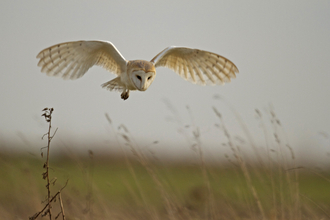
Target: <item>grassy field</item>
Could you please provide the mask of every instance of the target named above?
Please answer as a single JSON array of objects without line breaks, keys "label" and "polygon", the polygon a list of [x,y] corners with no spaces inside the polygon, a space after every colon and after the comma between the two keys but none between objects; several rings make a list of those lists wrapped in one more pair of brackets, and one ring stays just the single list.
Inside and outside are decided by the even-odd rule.
[{"label": "grassy field", "polygon": [[[249,132],[241,121],[240,125],[245,131],[247,139],[243,148],[242,140],[232,136],[226,127],[219,112],[213,109],[220,122],[214,125],[221,130],[225,141],[219,145],[230,150],[224,162],[215,163],[204,155],[198,127],[188,126],[190,132],[185,135],[195,156],[191,159],[179,162],[170,162],[159,159],[145,147],[140,148],[128,130],[124,125],[114,126],[108,115],[105,116],[113,130],[118,145],[116,149],[122,149],[121,154],[115,155],[106,155],[101,151],[94,152],[90,150],[81,156],[71,148],[67,153],[50,155],[50,160],[46,159],[47,149],[42,149],[43,157],[27,154],[10,154],[0,151],[0,219],[27,219],[40,213],[37,219],[64,219],[68,220],[87,219],[174,220],[222,219],[227,220],[239,219],[286,220],[330,219],[330,170],[298,166],[293,149],[280,138],[284,135],[280,122],[271,110],[268,115],[272,130],[267,129],[260,112],[256,110],[260,125],[264,131],[266,143],[264,148],[256,147]],[[50,126],[50,114],[43,114]],[[48,132],[47,140],[51,142],[53,132]],[[53,109],[43,109],[47,113]],[[50,212],[46,212],[48,208],[51,204]],[[219,155],[212,155],[214,160]],[[94,145],[89,149],[96,149]],[[49,193],[47,186],[49,181]]]},{"label": "grassy field", "polygon": [[[52,189],[53,196],[69,179],[68,185],[62,190],[62,198],[66,219],[329,219],[330,211],[330,173],[314,172],[305,169],[286,171],[280,167],[274,167],[270,170],[266,167],[253,166],[246,163],[246,171],[238,166],[230,165],[214,166],[196,163],[176,164],[161,163],[145,158],[143,162],[133,158],[128,160],[89,154],[91,157],[74,158],[64,155],[58,155],[50,160],[50,176],[58,178]],[[0,219],[27,219],[44,207],[47,193],[45,186],[46,182],[42,177],[44,159],[37,158],[32,156],[14,156],[2,154],[0,161]],[[59,213],[58,200],[53,205],[53,213]],[[248,178],[244,172],[248,172]]]}]

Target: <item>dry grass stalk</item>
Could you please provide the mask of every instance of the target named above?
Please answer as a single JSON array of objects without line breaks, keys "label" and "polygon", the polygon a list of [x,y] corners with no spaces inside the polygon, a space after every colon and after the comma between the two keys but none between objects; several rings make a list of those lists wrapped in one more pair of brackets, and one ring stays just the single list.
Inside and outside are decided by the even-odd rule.
[{"label": "dry grass stalk", "polygon": [[[148,203],[145,195],[139,182],[137,176],[129,159],[128,158],[127,154],[118,138],[120,136],[126,141],[126,145],[131,145],[131,141],[129,137],[125,134],[126,133],[130,134],[129,133],[129,132],[125,125],[121,124],[118,128],[118,130],[115,129],[111,119],[109,115],[106,112],[105,116],[107,120],[110,125],[112,130],[115,135],[115,138],[124,156],[125,160],[125,162],[128,168],[130,173],[133,177],[140,196],[145,207],[149,215],[154,219],[159,219],[159,218],[156,212],[152,209]],[[126,132],[124,134],[119,132],[122,130]],[[133,153],[134,154],[135,154],[134,149],[131,149]],[[135,197],[136,198],[135,194],[131,194]]]},{"label": "dry grass stalk", "polygon": [[[53,196],[51,196],[51,194],[50,185],[53,184],[54,186],[57,179],[55,178],[51,180],[49,176],[49,168],[50,146],[51,142],[57,131],[57,128],[55,131],[52,136],[51,134],[51,130],[52,114],[54,110],[53,108],[45,108],[41,111],[45,112],[42,115],[45,119],[49,126],[48,127],[48,132],[42,136],[42,140],[46,135],[47,137],[47,154],[46,161],[43,166],[46,172],[42,173],[43,179],[46,179],[47,183],[46,185],[47,191],[47,203],[44,207],[40,212],[38,212],[28,219],[32,220],[36,219],[41,213],[44,213],[40,216],[46,216],[48,215],[50,220],[52,220],[52,211],[51,213],[52,207],[51,202],[55,200],[56,200],[57,195],[59,197],[61,212],[57,214],[58,215],[54,218],[57,219],[61,214],[63,219],[64,220],[65,220],[65,217],[63,205],[61,197],[61,192],[66,186],[68,182],[68,179],[65,185]],[[41,152],[41,156],[43,157],[43,152]]]},{"label": "dry grass stalk", "polygon": [[327,212],[327,211],[314,201],[305,195],[301,194],[300,195],[304,197],[308,200],[320,210],[330,219],[330,216]]},{"label": "dry grass stalk", "polygon": [[65,214],[62,200],[61,193],[59,193],[59,198],[61,211],[58,215],[61,213],[62,213],[63,220],[65,220]]},{"label": "dry grass stalk", "polygon": [[213,109],[218,118],[220,119],[223,131],[228,140],[228,144],[233,152],[236,159],[246,179],[248,187],[249,187],[257,205],[259,209],[262,219],[266,219],[264,210],[256,190],[252,183],[251,177],[249,173],[248,169],[245,162],[242,157],[241,153],[237,145],[236,147],[224,123],[222,116],[214,106]]},{"label": "dry grass stalk", "polygon": [[205,182],[207,190],[207,197],[205,211],[206,216],[210,216],[211,219],[217,219],[215,208],[214,196],[212,190],[209,177],[208,172],[206,165],[204,153],[202,148],[201,137],[199,128],[195,125],[193,115],[188,105],[187,107],[186,107],[189,113],[192,122],[192,126],[193,130],[192,129],[194,143],[192,147],[192,149],[196,149],[200,164],[200,166],[204,182]]},{"label": "dry grass stalk", "polygon": [[[201,137],[199,127],[196,126],[194,122],[194,118],[189,106],[185,106],[188,112],[191,120],[191,125],[183,125],[181,118],[178,112],[172,104],[168,100],[164,100],[165,104],[172,114],[172,117],[169,119],[177,124],[179,128],[178,132],[184,137],[191,146],[191,148],[196,155],[199,163],[199,168],[201,169],[202,177],[204,181],[207,190],[206,195],[205,203],[204,209],[205,207],[205,216],[209,216],[210,219],[216,219],[220,218],[216,215],[215,206],[214,195],[212,190],[210,181],[208,171],[205,160],[205,158],[200,137]],[[186,132],[186,127],[191,129],[192,136]]]},{"label": "dry grass stalk", "polygon": [[125,132],[120,134],[126,142],[126,145],[130,148],[132,152],[137,158],[141,165],[145,168],[148,173],[152,178],[158,189],[161,195],[165,205],[165,208],[171,220],[175,220],[176,218],[174,214],[176,211],[176,206],[173,201],[171,197],[165,189],[162,182],[154,170],[151,166],[146,155],[144,154],[133,139],[132,136],[127,128],[123,125],[119,126],[122,127],[124,131]]}]

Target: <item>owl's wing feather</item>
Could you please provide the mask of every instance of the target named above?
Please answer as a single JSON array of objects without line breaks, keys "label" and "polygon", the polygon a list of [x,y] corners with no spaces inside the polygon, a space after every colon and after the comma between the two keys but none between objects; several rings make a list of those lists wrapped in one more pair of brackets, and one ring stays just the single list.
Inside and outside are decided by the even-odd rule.
[{"label": "owl's wing feather", "polygon": [[107,70],[117,75],[126,72],[126,66],[127,62],[125,59],[111,42],[103,41],[76,41],[74,42],[68,42],[55,45],[41,51],[37,56],[39,60],[38,64],[41,68],[41,71],[50,76],[60,76],[65,79],[76,79],[82,76],[94,65],[98,65],[103,67]]},{"label": "owl's wing feather", "polygon": [[165,49],[158,54],[151,60],[155,65],[155,67],[166,67],[172,70],[178,74],[183,78],[191,82],[204,85],[215,84],[223,84],[231,81],[231,78],[235,78],[237,73],[239,72],[235,64],[226,58],[217,54],[210,52],[197,49],[188,48],[184,47],[178,47],[172,46]]}]

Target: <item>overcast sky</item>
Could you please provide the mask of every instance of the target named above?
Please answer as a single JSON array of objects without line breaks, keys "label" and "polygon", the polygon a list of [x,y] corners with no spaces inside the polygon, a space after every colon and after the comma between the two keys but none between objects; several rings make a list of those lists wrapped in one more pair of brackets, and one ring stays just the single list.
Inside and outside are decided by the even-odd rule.
[{"label": "overcast sky", "polygon": [[[289,142],[299,151],[303,144],[306,152],[313,152],[317,149],[321,149],[322,154],[330,148],[329,140],[318,132],[330,133],[330,60],[330,1],[179,1],[175,0],[153,1],[14,1],[1,1],[0,14],[0,137],[4,146],[11,140],[22,141],[23,136],[36,148],[32,150],[38,152],[40,145],[40,135],[46,132],[47,125],[40,116],[43,107],[51,107],[55,109],[53,121],[54,127],[58,127],[57,140],[70,141],[78,140],[83,143],[87,140],[107,143],[115,138],[103,114],[108,113],[116,127],[122,123],[127,126],[137,141],[145,144],[160,141],[154,148],[166,148],[167,153],[174,153],[181,148],[187,149],[184,137],[178,132],[179,126],[167,119],[172,115],[164,100],[169,101],[176,109],[182,120],[183,125],[194,123],[201,131],[203,144],[216,148],[225,140],[220,130],[213,125],[218,121],[212,109],[213,105],[223,114],[225,122],[232,133],[244,136],[240,125],[226,103],[213,98],[215,94],[223,97],[232,105],[241,116],[257,142],[263,144],[264,138],[256,120],[255,108],[259,109],[263,112],[272,105],[286,132]],[[223,86],[198,86],[185,81],[167,68],[158,68],[156,79],[146,92],[132,92],[128,100],[122,101],[118,92],[110,92],[101,88],[101,84],[114,78],[114,75],[99,67],[92,67],[85,76],[75,81],[66,81],[59,78],[49,77],[39,71],[36,56],[42,49],[61,42],[92,39],[107,40],[113,43],[126,59],[142,59],[149,60],[166,47],[173,45],[190,47],[211,51],[226,57],[235,63],[240,72],[232,82]],[[191,109],[192,120],[186,108],[187,104]]]}]

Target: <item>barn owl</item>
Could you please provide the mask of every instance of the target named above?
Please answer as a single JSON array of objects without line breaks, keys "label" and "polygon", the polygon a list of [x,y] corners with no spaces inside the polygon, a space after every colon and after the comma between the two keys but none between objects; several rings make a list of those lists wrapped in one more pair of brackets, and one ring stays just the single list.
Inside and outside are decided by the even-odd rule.
[{"label": "barn owl", "polygon": [[107,41],[78,41],[61,43],[42,50],[37,56],[39,60],[38,64],[41,68],[41,72],[45,73],[49,76],[59,76],[65,79],[76,79],[81,77],[94,65],[102,66],[108,71],[117,75],[117,77],[101,85],[102,87],[111,91],[116,90],[121,92],[121,98],[125,100],[128,98],[131,90],[146,91],[151,84],[155,79],[157,67],[166,67],[178,74],[184,79],[196,84],[206,85],[207,84],[223,84],[231,81],[231,78],[235,78],[238,70],[234,63],[224,57],[214,53],[192,48],[171,46],[158,53],[151,61],[139,60],[126,60],[113,44]]}]

